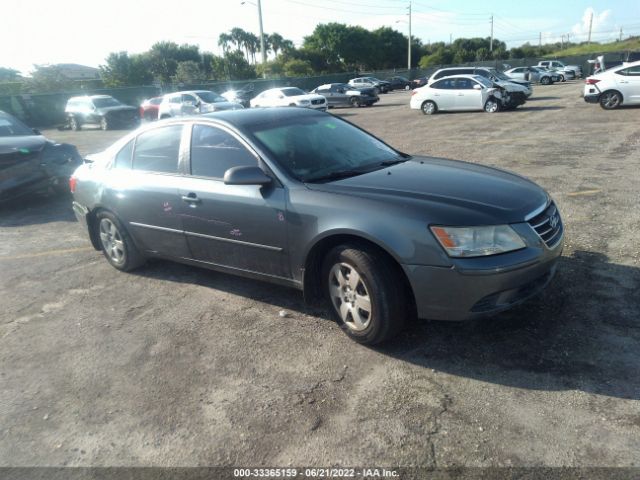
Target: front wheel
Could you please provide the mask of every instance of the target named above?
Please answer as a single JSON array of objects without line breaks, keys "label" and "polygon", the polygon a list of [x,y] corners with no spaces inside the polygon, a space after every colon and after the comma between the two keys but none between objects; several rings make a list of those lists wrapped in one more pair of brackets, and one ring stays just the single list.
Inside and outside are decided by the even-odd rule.
[{"label": "front wheel", "polygon": [[489,98],[485,104],[484,107],[485,112],[490,113],[494,113],[500,110],[500,104],[498,100],[494,98]]},{"label": "front wheel", "polygon": [[551,78],[546,76],[541,78],[540,83],[543,85],[549,85],[551,82]]},{"label": "front wheel", "polygon": [[100,128],[104,131],[108,130],[110,128],[110,124],[109,121],[106,116],[105,116],[101,118],[100,123]]},{"label": "front wheel", "polygon": [[607,110],[611,110],[619,107],[622,103],[622,98],[621,94],[615,91],[606,91],[601,95],[600,100],[600,105],[603,109]]},{"label": "front wheel", "polygon": [[76,117],[75,116],[71,116],[69,119],[69,123],[70,129],[73,131],[77,131],[81,129],[80,124]]},{"label": "front wheel", "polygon": [[355,107],[359,107],[361,106],[361,102],[359,98],[357,97],[351,97],[349,101],[351,106]]},{"label": "front wheel", "polygon": [[348,336],[359,343],[372,345],[388,340],[402,329],[409,311],[407,296],[402,287],[403,283],[390,260],[373,250],[363,246],[345,244],[335,247],[327,256],[322,269],[322,278],[325,293],[333,313],[342,329]]},{"label": "front wheel", "polygon": [[111,265],[117,269],[123,271],[129,271],[134,269],[144,263],[144,257],[139,253],[127,231],[122,226],[118,219],[112,213],[106,212],[100,212],[97,216],[97,225],[100,242],[104,256]]},{"label": "front wheel", "polygon": [[405,91],[409,91],[411,89],[410,85],[405,85],[404,89]]},{"label": "front wheel", "polygon": [[561,74],[559,80],[560,78],[560,82],[565,82],[566,80],[565,76]]}]

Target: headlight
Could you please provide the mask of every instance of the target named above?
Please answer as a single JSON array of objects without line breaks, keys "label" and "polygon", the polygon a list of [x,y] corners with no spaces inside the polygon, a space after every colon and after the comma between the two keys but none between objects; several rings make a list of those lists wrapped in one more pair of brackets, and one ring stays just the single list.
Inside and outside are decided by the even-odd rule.
[{"label": "headlight", "polygon": [[475,257],[492,255],[517,250],[525,247],[524,241],[509,225],[498,225],[496,226],[468,227],[454,227],[434,226],[430,227],[437,240],[445,250],[450,257]]}]

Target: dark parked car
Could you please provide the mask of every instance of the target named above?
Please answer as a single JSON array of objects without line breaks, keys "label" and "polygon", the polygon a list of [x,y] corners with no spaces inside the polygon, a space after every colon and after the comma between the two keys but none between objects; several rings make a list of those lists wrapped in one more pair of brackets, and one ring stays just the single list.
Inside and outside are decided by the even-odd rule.
[{"label": "dark parked car", "polygon": [[429,77],[427,76],[423,76],[425,77],[420,77],[413,80],[412,83],[412,88],[418,88],[428,84]]},{"label": "dark parked car", "polygon": [[476,164],[438,158],[411,156],[398,151],[354,125],[333,115],[308,109],[284,108],[228,111],[160,122],[129,134],[74,172],[74,211],[94,245],[116,269],[127,271],[141,265],[149,257],[161,257],[302,289],[307,299],[325,298],[344,331],[356,341],[373,345],[394,335],[415,312],[421,318],[462,320],[501,311],[521,302],[543,289],[553,276],[563,245],[563,227],[557,207],[545,190],[521,176]]},{"label": "dark parked car", "polygon": [[162,96],[154,97],[143,101],[143,102],[140,106],[140,118],[149,121],[154,121],[158,119],[158,114],[159,106],[162,101]]},{"label": "dark parked car", "polygon": [[404,90],[409,90],[413,87],[413,83],[405,77],[399,76],[394,76],[387,80],[391,86],[391,90],[403,89]]},{"label": "dark parked car", "polygon": [[47,139],[36,130],[30,128],[14,117],[0,110],[0,200],[6,200],[24,195],[47,191],[51,189],[63,192],[69,192],[69,177],[78,166],[82,164],[82,160],[75,146],[68,144],[60,144]]},{"label": "dark parked car", "polygon": [[356,88],[347,84],[341,83],[333,83],[319,86],[311,92],[325,97],[329,108],[340,106],[352,106],[356,107],[365,106],[369,106],[379,101],[375,88],[366,87]]},{"label": "dark parked car", "polygon": [[236,90],[227,90],[221,94],[228,102],[237,103],[241,104],[243,107],[248,108],[250,107],[250,101],[255,95],[255,91],[252,84],[250,87],[246,87],[242,89]]},{"label": "dark parked car", "polygon": [[127,128],[134,128],[140,125],[139,113],[137,108],[123,104],[114,98],[108,95],[95,95],[93,96],[85,96],[73,97],[69,99],[66,105],[65,110],[69,126],[73,130],[78,130],[85,125],[94,125],[98,126],[103,130],[122,127]]}]

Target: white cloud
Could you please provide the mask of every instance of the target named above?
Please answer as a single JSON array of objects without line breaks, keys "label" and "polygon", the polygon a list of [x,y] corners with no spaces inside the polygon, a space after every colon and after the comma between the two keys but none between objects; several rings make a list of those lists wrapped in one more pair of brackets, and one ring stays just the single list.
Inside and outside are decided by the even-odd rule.
[{"label": "white cloud", "polygon": [[[572,28],[572,34],[577,41],[587,41],[590,27],[592,15],[593,19],[591,27],[592,32],[599,32],[606,30],[613,29],[613,25],[611,23],[611,10],[608,9],[598,13],[591,7],[588,7],[584,12],[581,22],[576,24]],[[595,36],[592,34],[592,39]]]}]

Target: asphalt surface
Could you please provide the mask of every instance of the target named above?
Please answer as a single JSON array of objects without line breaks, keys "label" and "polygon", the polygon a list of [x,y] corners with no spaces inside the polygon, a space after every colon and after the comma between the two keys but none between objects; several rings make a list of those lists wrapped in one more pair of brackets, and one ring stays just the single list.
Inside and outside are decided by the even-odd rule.
[{"label": "asphalt surface", "polygon": [[[544,294],[514,310],[486,320],[463,323],[417,322],[396,340],[380,348],[361,347],[348,339],[322,309],[307,307],[298,291],[157,260],[131,274],[117,272],[92,247],[74,219],[69,198],[35,197],[3,206],[0,216],[0,466],[180,466],[203,465],[262,466],[637,466],[640,462],[640,241],[640,108],[605,111],[580,99],[581,82],[569,83],[536,88],[532,99],[517,111],[488,114],[481,112],[439,114],[429,117],[408,109],[409,92],[387,94],[376,107],[333,110],[406,152],[461,159],[504,168],[532,178],[550,192],[561,209],[567,229],[559,273]],[[45,131],[48,137],[77,144],[83,154],[101,150],[125,131]]]}]

